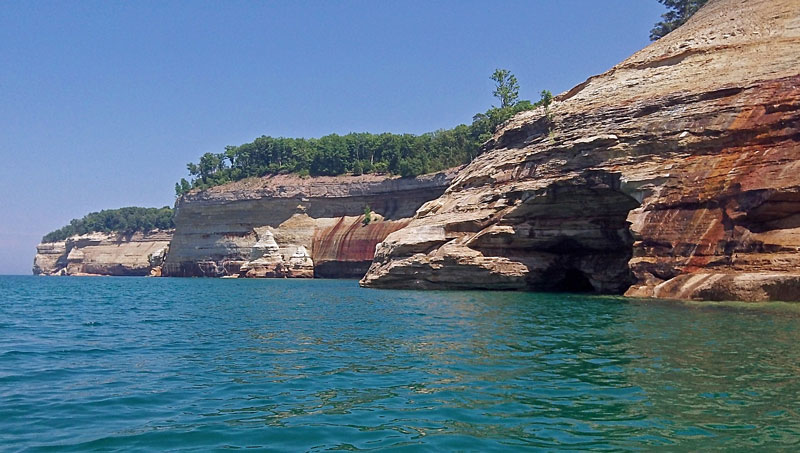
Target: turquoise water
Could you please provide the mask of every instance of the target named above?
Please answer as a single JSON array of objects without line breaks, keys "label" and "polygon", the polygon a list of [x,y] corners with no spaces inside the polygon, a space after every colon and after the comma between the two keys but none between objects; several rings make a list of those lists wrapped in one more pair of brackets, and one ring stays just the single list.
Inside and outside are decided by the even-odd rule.
[{"label": "turquoise water", "polygon": [[353,281],[337,281],[0,277],[0,445],[2,450],[133,451],[205,451],[217,449],[255,448],[271,451],[378,450],[412,451],[629,450],[793,450],[800,447],[800,318],[795,305],[700,305],[564,295],[482,292],[419,292],[363,290]]}]

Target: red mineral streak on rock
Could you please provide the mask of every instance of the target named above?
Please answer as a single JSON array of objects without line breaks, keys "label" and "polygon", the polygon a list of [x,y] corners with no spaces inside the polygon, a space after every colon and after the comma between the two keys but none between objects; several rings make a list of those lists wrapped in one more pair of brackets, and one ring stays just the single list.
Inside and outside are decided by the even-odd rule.
[{"label": "red mineral streak on rock", "polygon": [[[167,276],[309,277],[313,276],[358,278],[364,275],[373,257],[375,245],[396,229],[402,227],[422,204],[442,194],[454,175],[454,171],[411,178],[402,178],[383,175],[371,175],[303,178],[292,175],[282,175],[250,179],[187,194],[176,201],[176,231],[161,274]],[[278,250],[272,250],[269,258],[254,259],[253,252],[260,236],[268,231],[273,237]],[[366,206],[370,206],[377,220],[364,227],[360,220]],[[310,254],[309,261],[301,263],[291,257],[302,247]]]},{"label": "red mineral streak on rock", "polygon": [[391,233],[398,230],[408,224],[408,220],[392,221],[374,221],[366,225],[363,224],[363,216],[357,217],[342,217],[333,226],[319,230],[314,236],[312,251],[312,258],[315,264],[317,274],[328,277],[345,277],[358,278],[364,275],[373,259],[376,245],[381,242]]},{"label": "red mineral streak on rock", "polygon": [[407,227],[391,234],[378,247],[375,260],[361,284],[372,287],[471,288],[588,291],[646,297],[699,299],[800,300],[800,63],[800,11],[797,0],[712,0],[685,25],[606,72],[556,97],[548,113],[542,108],[514,116],[485,146],[486,152],[460,172],[443,196],[423,206]]}]

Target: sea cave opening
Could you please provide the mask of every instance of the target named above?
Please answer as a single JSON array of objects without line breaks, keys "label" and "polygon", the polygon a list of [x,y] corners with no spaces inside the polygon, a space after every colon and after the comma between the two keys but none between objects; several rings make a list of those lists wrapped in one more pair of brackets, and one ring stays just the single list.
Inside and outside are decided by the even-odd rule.
[{"label": "sea cave opening", "polygon": [[532,195],[507,218],[514,226],[514,239],[519,247],[510,251],[531,269],[527,277],[528,289],[535,291],[607,294],[622,294],[636,281],[629,265],[633,255],[634,239],[628,219],[630,212],[640,206],[639,201],[621,189],[620,174],[593,172],[571,181],[554,184]]},{"label": "sea cave opening", "polygon": [[634,236],[628,219],[631,212],[639,207],[641,198],[624,189],[619,174],[591,171],[577,178],[553,183],[543,188],[511,194],[509,204],[517,203],[494,228],[488,228],[469,241],[469,247],[479,251],[485,256],[501,258],[526,265],[525,289],[532,291],[607,294],[623,294],[636,280],[630,266],[634,253]]},{"label": "sea cave opening", "polygon": [[592,293],[597,291],[588,276],[583,272],[577,269],[567,269],[553,287],[551,292],[574,293]]}]

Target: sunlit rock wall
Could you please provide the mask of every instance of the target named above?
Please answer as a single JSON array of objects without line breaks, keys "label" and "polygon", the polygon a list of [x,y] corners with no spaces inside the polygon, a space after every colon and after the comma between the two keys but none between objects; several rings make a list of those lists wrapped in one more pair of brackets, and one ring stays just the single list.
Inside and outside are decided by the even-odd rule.
[{"label": "sunlit rock wall", "polygon": [[149,276],[154,267],[153,258],[166,253],[172,236],[172,231],[155,230],[144,233],[139,232],[130,234],[112,233],[93,233],[71,237],[64,241],[42,243],[37,246],[37,252],[34,260],[33,273],[37,275],[99,275],[122,276]]},{"label": "sunlit rock wall", "polygon": [[[163,271],[164,276],[266,276],[309,276],[300,263],[299,248],[303,247],[313,262],[313,276],[359,278],[365,273],[372,259],[375,245],[406,222],[422,204],[441,195],[452,179],[453,171],[413,178],[402,178],[371,175],[306,178],[284,175],[242,181],[184,195],[176,204],[176,231]],[[269,232],[278,248],[270,264],[263,259],[254,266],[246,263],[252,261],[253,250],[259,239],[260,230]],[[368,205],[372,213],[372,221],[364,226],[364,210]],[[283,272],[293,266],[296,272]]]},{"label": "sunlit rock wall", "polygon": [[683,26],[602,74],[558,96],[550,107],[518,114],[485,145],[487,151],[461,171],[443,196],[423,206],[405,228],[393,233],[379,245],[374,262],[361,284],[371,287],[515,289],[625,293],[632,296],[697,299],[800,300],[800,3],[796,0],[712,0]]}]

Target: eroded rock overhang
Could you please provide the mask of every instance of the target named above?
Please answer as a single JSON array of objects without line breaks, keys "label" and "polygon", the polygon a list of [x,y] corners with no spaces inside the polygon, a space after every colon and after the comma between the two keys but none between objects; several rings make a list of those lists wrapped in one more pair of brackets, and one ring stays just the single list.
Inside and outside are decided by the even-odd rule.
[{"label": "eroded rock overhang", "polygon": [[444,195],[422,207],[406,228],[390,235],[378,248],[376,259],[361,284],[372,287],[472,288],[588,291],[650,297],[702,299],[800,300],[800,212],[796,197],[800,190],[800,21],[794,0],[749,1],[711,0],[688,24],[606,72],[557,97],[550,109],[521,113],[504,126],[486,146],[486,152],[462,171]]}]

